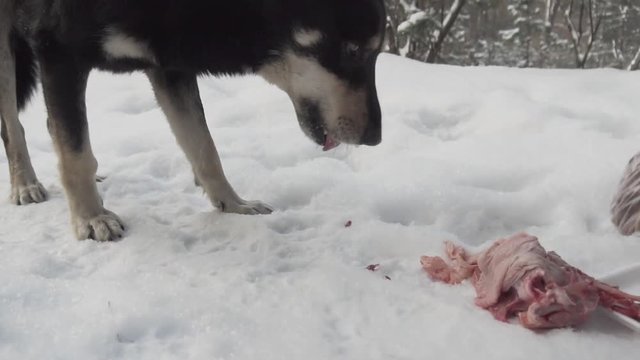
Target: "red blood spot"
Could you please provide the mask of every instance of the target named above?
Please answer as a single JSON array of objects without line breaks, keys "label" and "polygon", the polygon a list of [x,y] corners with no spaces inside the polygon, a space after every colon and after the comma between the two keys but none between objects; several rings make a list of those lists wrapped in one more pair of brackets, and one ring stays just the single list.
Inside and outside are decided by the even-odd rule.
[{"label": "red blood spot", "polygon": [[348,228],[351,227],[353,223],[352,222],[351,220],[350,220],[346,222],[344,226],[346,227],[344,228]]},{"label": "red blood spot", "polygon": [[380,264],[374,264],[372,265],[368,265],[366,269],[373,272],[378,271],[380,268]]}]

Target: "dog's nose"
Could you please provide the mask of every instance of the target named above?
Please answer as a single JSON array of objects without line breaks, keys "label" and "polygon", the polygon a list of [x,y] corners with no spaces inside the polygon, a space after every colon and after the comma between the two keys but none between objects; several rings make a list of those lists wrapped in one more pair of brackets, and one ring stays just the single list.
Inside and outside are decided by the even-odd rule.
[{"label": "dog's nose", "polygon": [[361,140],[361,144],[372,146],[380,145],[381,139],[381,110],[377,95],[375,88],[372,88],[369,92],[367,100],[368,114],[368,122],[362,137]]},{"label": "dog's nose", "polygon": [[379,124],[376,126],[377,125],[367,127],[361,139],[361,144],[371,146],[375,146],[381,143],[381,128]]}]

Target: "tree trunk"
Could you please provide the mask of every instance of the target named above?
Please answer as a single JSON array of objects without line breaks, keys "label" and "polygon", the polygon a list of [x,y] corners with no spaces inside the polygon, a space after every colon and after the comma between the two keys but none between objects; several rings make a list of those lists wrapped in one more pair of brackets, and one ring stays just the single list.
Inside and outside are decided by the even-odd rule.
[{"label": "tree trunk", "polygon": [[640,67],[640,47],[633,59],[630,63],[627,68],[628,71],[634,71],[639,69]]},{"label": "tree trunk", "polygon": [[398,44],[398,36],[397,32],[398,22],[399,21],[398,16],[399,6],[400,8],[399,0],[385,0],[385,5],[387,9],[386,39],[387,50],[388,52],[396,55],[400,55],[400,50]]},{"label": "tree trunk", "polygon": [[[602,18],[601,14],[597,14],[594,19],[594,8],[591,0],[583,0],[581,2],[577,28],[572,19],[574,1],[570,0],[569,5],[565,13],[565,18],[570,34],[577,68],[585,68],[588,59],[600,27]],[[583,27],[588,24],[588,37],[585,50],[582,53],[582,43],[584,32]],[[584,2],[588,1],[588,5]],[[586,20],[588,23],[584,24]]]},{"label": "tree trunk", "polygon": [[455,0],[450,9],[448,14],[444,20],[442,25],[442,29],[438,33],[436,39],[432,45],[427,53],[425,62],[429,63],[435,63],[439,55],[444,41],[451,30],[460,13],[462,9],[466,3],[466,0]]},{"label": "tree trunk", "polygon": [[542,48],[540,54],[540,61],[539,63],[541,67],[544,67],[549,59],[548,58],[552,45],[552,35],[554,28],[555,24],[556,16],[558,12],[560,4],[560,0],[546,0],[545,13],[544,28],[544,32]]}]

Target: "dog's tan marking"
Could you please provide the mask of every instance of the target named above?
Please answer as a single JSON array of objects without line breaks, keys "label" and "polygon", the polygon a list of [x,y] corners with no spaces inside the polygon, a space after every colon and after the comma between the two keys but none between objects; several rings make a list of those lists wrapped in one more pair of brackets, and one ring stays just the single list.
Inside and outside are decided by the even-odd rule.
[{"label": "dog's tan marking", "polygon": [[316,45],[322,40],[323,36],[322,32],[318,30],[310,29],[298,29],[294,31],[293,38],[297,44],[303,47],[311,47]]}]

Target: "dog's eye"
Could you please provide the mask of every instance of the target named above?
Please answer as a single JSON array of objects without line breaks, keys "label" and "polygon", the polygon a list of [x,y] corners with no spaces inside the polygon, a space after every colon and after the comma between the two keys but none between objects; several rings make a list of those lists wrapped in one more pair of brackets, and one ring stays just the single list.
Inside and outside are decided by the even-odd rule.
[{"label": "dog's eye", "polygon": [[360,56],[361,52],[361,47],[356,44],[350,43],[345,46],[345,55],[349,57],[350,58],[357,58]]}]

